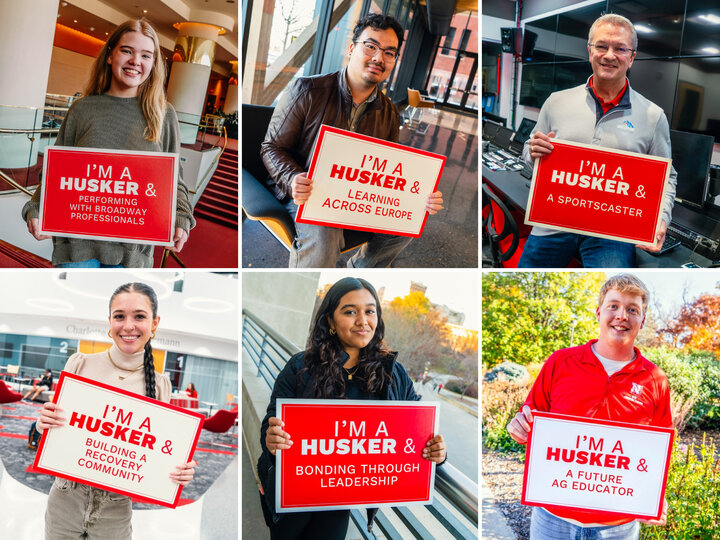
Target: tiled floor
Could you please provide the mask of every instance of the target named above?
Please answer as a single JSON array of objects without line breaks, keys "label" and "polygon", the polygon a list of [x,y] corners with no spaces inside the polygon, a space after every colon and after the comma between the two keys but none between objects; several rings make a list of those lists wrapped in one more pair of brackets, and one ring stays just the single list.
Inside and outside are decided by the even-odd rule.
[{"label": "tiled floor", "polygon": [[[400,143],[447,156],[447,162],[438,188],[443,194],[445,208],[437,214],[429,217],[422,237],[414,240],[396,260],[393,267],[431,268],[436,267],[471,268],[478,266],[478,138],[479,128],[477,118],[452,112],[424,110],[419,129],[403,127],[400,134]],[[289,253],[260,223],[245,219],[242,226],[242,267],[257,268],[287,267]],[[343,256],[337,266],[342,267],[353,252]],[[426,126],[428,130],[421,134]]]}]

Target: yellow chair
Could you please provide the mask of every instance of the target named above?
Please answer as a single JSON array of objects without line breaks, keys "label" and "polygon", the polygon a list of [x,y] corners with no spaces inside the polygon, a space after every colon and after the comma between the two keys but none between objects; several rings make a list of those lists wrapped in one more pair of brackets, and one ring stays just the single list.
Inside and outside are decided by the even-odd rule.
[{"label": "yellow chair", "polygon": [[410,126],[412,126],[414,117],[416,112],[419,111],[417,122],[418,126],[422,118],[423,108],[429,108],[434,109],[435,105],[434,101],[423,99],[419,91],[417,90],[408,88],[408,109],[410,110],[409,119]]}]

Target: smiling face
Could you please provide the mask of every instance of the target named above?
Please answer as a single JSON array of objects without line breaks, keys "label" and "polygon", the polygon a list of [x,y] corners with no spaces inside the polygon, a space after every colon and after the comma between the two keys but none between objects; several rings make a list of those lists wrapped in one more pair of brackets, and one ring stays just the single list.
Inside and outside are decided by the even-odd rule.
[{"label": "smiling face", "polygon": [[117,347],[126,354],[132,354],[142,351],[156,329],[160,320],[159,316],[153,318],[152,307],[148,297],[138,292],[124,292],[116,295],[112,301],[110,308],[110,333]]},{"label": "smiling face", "polygon": [[107,63],[111,66],[112,78],[108,94],[118,97],[133,97],[137,96],[139,86],[149,77],[153,68],[155,57],[155,48],[153,40],[149,37],[139,32],[127,32],[121,36],[117,44],[108,55]]},{"label": "smiling face", "polygon": [[350,44],[350,60],[347,70],[347,76],[353,83],[374,86],[383,82],[390,74],[396,62],[389,62],[383,58],[383,51],[378,49],[374,56],[370,57],[365,52],[364,41],[369,41],[381,49],[398,49],[398,38],[393,29],[376,30],[371,27],[366,27],[355,42]]},{"label": "smiling face", "polygon": [[589,59],[592,67],[595,84],[623,84],[628,70],[632,64],[636,53],[617,54],[615,47],[623,47],[627,49],[632,49],[632,35],[629,29],[623,25],[607,24],[597,25],[590,42],[596,45],[605,45],[610,47],[606,53],[599,53],[596,48],[588,45]]},{"label": "smiling face", "polygon": [[371,292],[364,288],[351,291],[342,296],[338,306],[328,319],[329,327],[337,332],[337,336],[346,352],[352,356],[370,343],[374,335],[378,320],[376,302]]},{"label": "smiling face", "polygon": [[643,310],[642,297],[638,295],[621,292],[613,288],[607,292],[601,305],[596,308],[596,314],[599,325],[599,337],[598,342],[602,347],[617,348],[632,348],[639,332],[643,327],[645,319],[645,314]]}]

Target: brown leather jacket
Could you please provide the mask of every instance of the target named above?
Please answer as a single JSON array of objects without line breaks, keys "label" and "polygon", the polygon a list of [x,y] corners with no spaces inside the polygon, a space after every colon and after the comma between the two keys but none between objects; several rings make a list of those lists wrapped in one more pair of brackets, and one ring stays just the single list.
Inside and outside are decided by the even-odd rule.
[{"label": "brown leather jacket", "polygon": [[[343,70],[334,73],[297,79],[281,98],[273,114],[261,149],[262,159],[270,175],[267,185],[280,201],[287,202],[291,196],[291,182],[295,175],[309,170],[314,144],[321,125],[325,124],[343,129],[348,129],[348,122],[352,108],[352,97]],[[396,108],[382,92],[378,92],[376,99],[369,103],[357,126],[356,132],[398,143],[400,118]]]}]

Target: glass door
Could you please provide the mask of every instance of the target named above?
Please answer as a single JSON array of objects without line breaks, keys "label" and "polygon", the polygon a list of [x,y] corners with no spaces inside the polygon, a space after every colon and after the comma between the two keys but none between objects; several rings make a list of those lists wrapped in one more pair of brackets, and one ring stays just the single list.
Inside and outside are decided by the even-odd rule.
[{"label": "glass door", "polygon": [[478,111],[478,96],[476,79],[478,63],[478,57],[477,53],[464,52],[459,52],[452,72],[448,82],[442,102],[445,105],[451,106],[466,110],[474,111]]}]

